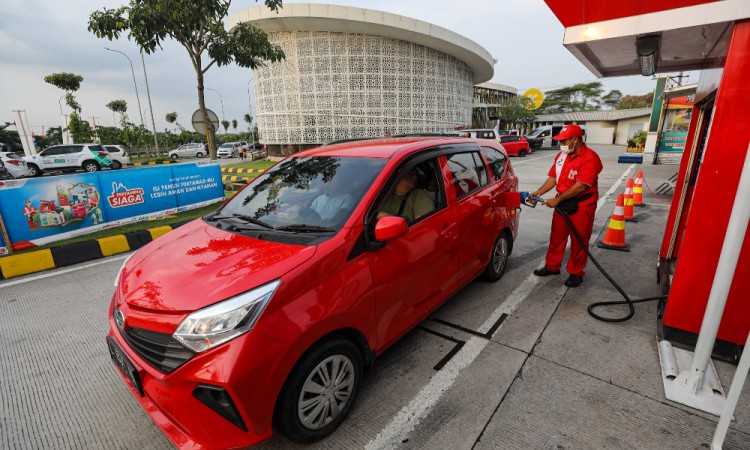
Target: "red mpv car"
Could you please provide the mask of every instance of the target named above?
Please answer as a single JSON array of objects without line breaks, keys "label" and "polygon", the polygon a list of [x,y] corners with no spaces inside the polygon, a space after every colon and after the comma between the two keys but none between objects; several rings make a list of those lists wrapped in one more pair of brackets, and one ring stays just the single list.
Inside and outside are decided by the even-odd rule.
[{"label": "red mpv car", "polygon": [[497,137],[509,156],[515,156],[524,157],[532,152],[528,142],[524,136],[516,135],[502,135]]},{"label": "red mpv car", "polygon": [[118,274],[109,315],[108,347],[113,360],[140,404],[175,445],[182,448],[230,448],[256,444],[272,436],[272,425],[297,443],[313,442],[333,432],[351,410],[364,372],[379,354],[480,274],[492,281],[501,278],[517,232],[518,216],[510,201],[519,184],[503,148],[494,141],[439,137],[367,140],[330,145],[292,155],[265,172],[213,213],[185,225],[143,247],[126,260]]}]

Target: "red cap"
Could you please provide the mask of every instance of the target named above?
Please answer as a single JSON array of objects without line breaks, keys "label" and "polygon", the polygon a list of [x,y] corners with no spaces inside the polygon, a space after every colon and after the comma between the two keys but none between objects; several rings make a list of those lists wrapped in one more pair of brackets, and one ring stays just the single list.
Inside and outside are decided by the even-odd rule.
[{"label": "red cap", "polygon": [[583,137],[583,132],[581,127],[575,124],[570,124],[572,125],[567,125],[562,128],[561,132],[557,136],[553,136],[552,139],[559,141],[574,137]]}]

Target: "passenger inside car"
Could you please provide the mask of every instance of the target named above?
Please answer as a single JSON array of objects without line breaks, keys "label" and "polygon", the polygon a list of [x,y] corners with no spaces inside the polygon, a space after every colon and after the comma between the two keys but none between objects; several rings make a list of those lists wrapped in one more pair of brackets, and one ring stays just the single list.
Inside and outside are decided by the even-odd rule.
[{"label": "passenger inside car", "polygon": [[434,210],[436,205],[435,199],[430,196],[419,184],[419,178],[418,174],[421,169],[416,167],[409,170],[398,182],[392,195],[387,199],[378,213],[377,217],[380,218],[388,216],[399,216],[404,218],[411,223],[423,216]]}]

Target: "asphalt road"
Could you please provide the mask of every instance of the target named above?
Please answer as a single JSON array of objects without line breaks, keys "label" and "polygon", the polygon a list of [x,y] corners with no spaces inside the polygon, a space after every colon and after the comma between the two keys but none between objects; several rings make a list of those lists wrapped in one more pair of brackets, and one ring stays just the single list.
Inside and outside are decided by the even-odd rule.
[{"label": "asphalt road", "polygon": [[[350,417],[330,438],[308,448],[459,448],[488,447],[519,448],[529,445],[538,449],[548,441],[486,441],[493,431],[493,418],[503,420],[498,409],[514,383],[534,361],[529,357],[567,290],[561,282],[541,282],[530,273],[543,263],[552,211],[544,207],[522,211],[520,231],[504,277],[497,283],[473,282],[378,359],[374,373],[366,379]],[[87,264],[41,274],[0,282],[0,339],[5,345],[0,357],[0,449],[37,449],[42,448],[119,449],[124,448],[169,449],[171,444],[136,402],[111,362],[104,339],[107,329],[106,318],[114,276],[127,254]],[[542,150],[524,158],[511,159],[522,190],[533,191],[545,180],[555,152]],[[613,187],[623,188],[621,177],[632,166],[615,164],[623,148],[598,146],[606,167],[600,177],[600,192],[604,194]],[[595,234],[608,220],[613,198],[596,216]],[[290,448],[294,445],[282,437],[274,437],[263,448]],[[543,362],[555,369],[565,364],[550,364],[547,358]],[[518,310],[526,310],[526,316],[516,316]],[[525,406],[520,402],[521,417]]]}]

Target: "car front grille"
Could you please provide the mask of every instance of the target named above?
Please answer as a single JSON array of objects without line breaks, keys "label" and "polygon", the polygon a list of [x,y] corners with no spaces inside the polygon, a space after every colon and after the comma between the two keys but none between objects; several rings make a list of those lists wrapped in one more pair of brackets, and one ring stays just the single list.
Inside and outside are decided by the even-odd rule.
[{"label": "car front grille", "polygon": [[141,357],[152,366],[161,372],[166,373],[170,373],[185,363],[196,354],[183,346],[169,334],[160,333],[148,330],[136,328],[131,328],[125,331],[121,330],[121,334],[133,350]]}]

